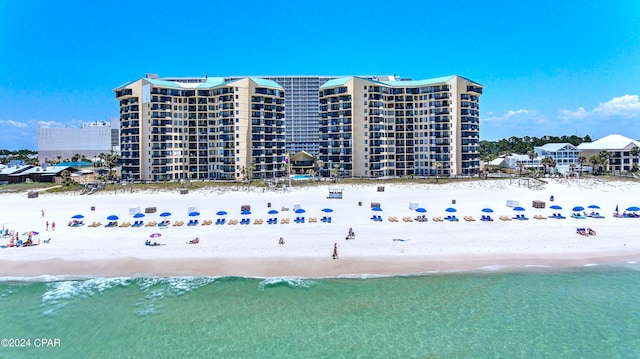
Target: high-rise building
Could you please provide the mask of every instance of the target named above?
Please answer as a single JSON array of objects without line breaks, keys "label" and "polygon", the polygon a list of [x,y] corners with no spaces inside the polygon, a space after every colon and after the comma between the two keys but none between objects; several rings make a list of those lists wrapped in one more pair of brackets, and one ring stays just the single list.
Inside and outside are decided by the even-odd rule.
[{"label": "high-rise building", "polygon": [[[256,77],[274,81],[284,88],[285,94],[285,125],[286,129],[285,134],[286,148],[289,153],[296,153],[303,151],[315,156],[319,155],[319,110],[318,106],[319,100],[319,89],[325,82],[344,76],[326,76],[303,75],[299,76],[254,76]],[[388,76],[370,75],[368,76],[358,76],[362,78],[384,81],[396,79],[396,76]],[[226,81],[237,79],[243,77],[225,77]]]},{"label": "high-rise building", "polygon": [[319,158],[324,164],[324,171],[339,171],[341,175],[354,177],[417,176],[441,176],[445,177],[478,174],[480,167],[479,140],[479,98],[484,87],[459,75],[417,81],[378,81],[355,77],[346,77],[328,81],[319,88],[320,126]]},{"label": "high-rise building", "polygon": [[119,129],[118,119],[113,119],[109,121],[99,121],[83,123],[80,127],[51,128],[47,127],[42,127],[38,128],[38,159],[41,164],[47,161],[67,160],[77,155],[83,156],[86,158],[91,159],[101,154],[108,154],[113,151],[118,153],[119,147],[119,141],[118,137]]},{"label": "high-rise building", "polygon": [[267,178],[275,176],[284,162],[285,154],[284,92],[282,87],[273,81],[257,78],[245,78],[227,81],[223,78],[167,78],[159,79],[156,75],[150,74],[143,78],[123,85],[113,90],[120,104],[122,177],[131,180],[221,179],[228,180],[242,180],[246,178]]}]

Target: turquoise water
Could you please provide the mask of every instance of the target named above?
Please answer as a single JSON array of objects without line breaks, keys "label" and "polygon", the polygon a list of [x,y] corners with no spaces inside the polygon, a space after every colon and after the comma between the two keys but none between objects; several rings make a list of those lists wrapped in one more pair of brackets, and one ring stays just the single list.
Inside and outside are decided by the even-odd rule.
[{"label": "turquoise water", "polygon": [[[635,264],[622,267],[590,267],[573,270],[536,269],[518,273],[471,273],[361,279],[305,279],[191,278],[116,278],[31,282],[17,281],[0,283],[0,322],[2,337],[30,339],[30,345],[19,348],[0,347],[0,357],[5,358],[157,358],[162,357],[215,358],[409,358],[637,358],[640,354],[640,272]],[[59,339],[59,346],[43,347],[41,339],[36,345],[35,338]]]}]

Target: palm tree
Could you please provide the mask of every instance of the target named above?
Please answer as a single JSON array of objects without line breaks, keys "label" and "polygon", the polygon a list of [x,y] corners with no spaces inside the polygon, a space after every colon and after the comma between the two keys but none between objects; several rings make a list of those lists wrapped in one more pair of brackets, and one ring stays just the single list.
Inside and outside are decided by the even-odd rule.
[{"label": "palm tree", "polygon": [[539,154],[532,150],[531,150],[527,152],[527,157],[528,155],[530,162],[531,160],[531,164],[530,168],[533,168],[533,160],[537,158]]},{"label": "palm tree", "polygon": [[577,161],[580,166],[580,172],[582,175],[583,169],[583,165],[586,161],[586,157],[582,156],[580,156],[577,160]]},{"label": "palm tree", "polygon": [[334,178],[334,182],[337,179],[340,173],[340,165],[338,164],[333,164],[333,169],[332,167],[331,173]]},{"label": "palm tree", "polygon": [[553,167],[554,163],[553,159],[550,157],[544,157],[541,162],[542,165],[544,169],[544,174],[548,173],[547,172],[547,168],[552,167]]},{"label": "palm tree", "polygon": [[320,176],[322,175],[322,171],[324,167],[324,161],[323,161],[320,159],[316,159],[314,164],[314,168],[317,172],[318,176]]},{"label": "palm tree", "polygon": [[640,147],[636,147],[633,147],[631,151],[633,167],[632,165],[632,172],[637,172],[638,170],[638,160],[640,156]]},{"label": "palm tree", "polygon": [[597,155],[598,159],[598,164],[601,165],[598,172],[602,172],[603,170],[602,166],[604,166],[604,170],[608,172],[609,168],[610,160],[613,154],[610,152],[606,151],[602,151]]},{"label": "palm tree", "polygon": [[591,163],[592,167],[592,173],[595,174],[595,168],[598,163],[599,163],[598,156],[596,155],[589,157],[589,162]]},{"label": "palm tree", "polygon": [[516,164],[517,169],[518,167],[519,173],[519,177],[523,176],[522,175],[522,170],[524,166],[524,163],[521,161],[517,161]]}]

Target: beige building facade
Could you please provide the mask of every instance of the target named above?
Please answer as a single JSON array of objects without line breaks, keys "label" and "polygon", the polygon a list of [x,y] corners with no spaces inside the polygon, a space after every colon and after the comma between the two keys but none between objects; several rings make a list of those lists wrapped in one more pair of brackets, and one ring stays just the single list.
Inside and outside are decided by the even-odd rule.
[{"label": "beige building facade", "polygon": [[206,180],[243,180],[249,178],[274,178],[281,169],[285,156],[284,92],[281,86],[273,81],[256,78],[245,78],[227,81],[222,78],[159,78],[153,74],[123,85],[114,90],[120,109],[122,178],[126,180],[159,181],[191,179]]},{"label": "beige building facade", "polygon": [[479,98],[482,94],[483,86],[460,76],[449,76],[434,79],[411,81],[378,81],[355,77],[346,77],[328,81],[320,87],[320,153],[319,158],[324,164],[323,174],[337,168],[342,176],[356,177],[440,176],[444,177],[476,175],[480,169],[479,136]]}]

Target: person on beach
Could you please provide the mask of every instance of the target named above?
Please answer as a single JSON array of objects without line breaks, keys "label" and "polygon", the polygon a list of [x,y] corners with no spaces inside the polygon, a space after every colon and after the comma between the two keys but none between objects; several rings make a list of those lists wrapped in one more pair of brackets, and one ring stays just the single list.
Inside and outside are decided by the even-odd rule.
[{"label": "person on beach", "polygon": [[337,243],[334,243],[334,246],[332,258],[334,259],[338,259],[338,254]]},{"label": "person on beach", "polygon": [[284,239],[285,238],[281,237],[279,239],[279,245],[284,245],[285,243]]},{"label": "person on beach", "polygon": [[52,222],[51,225],[52,231],[55,231],[55,222]]},{"label": "person on beach", "polygon": [[41,217],[44,218],[45,216],[44,210],[41,210]]},{"label": "person on beach", "polygon": [[46,221],[46,231],[50,230],[49,229],[49,223],[50,222]]}]

